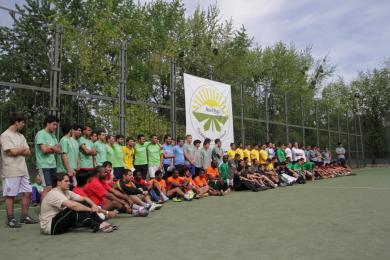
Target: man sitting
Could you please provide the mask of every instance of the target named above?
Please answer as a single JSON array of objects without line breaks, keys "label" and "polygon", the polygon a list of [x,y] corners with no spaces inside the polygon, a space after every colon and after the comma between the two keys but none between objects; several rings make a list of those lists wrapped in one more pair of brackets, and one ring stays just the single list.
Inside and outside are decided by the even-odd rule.
[{"label": "man sitting", "polygon": [[208,181],[208,185],[213,189],[219,191],[224,195],[228,194],[230,191],[230,189],[224,181],[220,176],[218,169],[218,162],[216,161],[212,161],[211,165],[207,170]]},{"label": "man sitting", "polygon": [[[158,204],[153,203],[150,198],[149,194],[149,190],[147,186],[139,187],[132,182],[135,178],[133,180],[133,175],[131,170],[126,169],[119,174],[119,179],[114,186],[114,188],[125,194],[127,194],[135,205],[132,206],[136,208],[143,207],[150,212],[161,208],[162,206]],[[138,179],[142,179],[142,172],[135,170]],[[148,184],[145,182],[146,186]]]},{"label": "man sitting", "polygon": [[167,182],[167,193],[166,195],[170,198],[172,198],[172,201],[177,202],[181,202],[184,197],[185,193],[185,189],[183,183],[183,178],[179,176],[179,171],[178,169],[174,169],[172,173],[172,176],[168,177]]},{"label": "man sitting", "polygon": [[64,174],[57,174],[53,184],[53,188],[44,198],[41,205],[40,224],[42,233],[53,235],[65,233],[70,228],[78,226],[87,227],[91,229],[95,232],[99,231],[104,232],[112,232],[116,227],[102,220],[97,213],[102,213],[109,217],[117,216],[115,212],[109,212],[98,207],[93,201],[86,197],[82,197],[69,190],[70,182],[68,175]]},{"label": "man sitting", "polygon": [[166,187],[166,182],[163,178],[163,174],[161,170],[157,170],[155,173],[155,178],[149,180],[149,189],[152,199],[158,203],[164,203],[168,201],[169,201],[169,199],[166,194],[167,194]]},{"label": "man sitting", "polygon": [[91,200],[96,204],[106,210],[113,210],[115,209],[121,212],[125,212],[132,215],[137,216],[148,216],[148,211],[142,208],[133,207],[133,203],[129,197],[121,192],[113,188],[106,183],[106,172],[103,166],[97,166],[93,176],[89,179],[87,183],[84,187],[84,191]]}]

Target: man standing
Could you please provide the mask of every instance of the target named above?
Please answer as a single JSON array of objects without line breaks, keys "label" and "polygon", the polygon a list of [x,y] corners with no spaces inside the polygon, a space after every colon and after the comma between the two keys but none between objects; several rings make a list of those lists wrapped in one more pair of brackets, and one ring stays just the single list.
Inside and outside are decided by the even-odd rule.
[{"label": "man standing", "polygon": [[184,141],[182,138],[178,138],[177,140],[177,144],[173,147],[174,156],[175,154],[174,160],[175,170],[176,168],[179,172],[179,174],[182,178],[184,175],[184,166],[185,160],[184,155],[183,144],[184,146]]},{"label": "man standing", "polygon": [[163,159],[162,155],[162,151],[159,143],[157,142],[159,141],[157,135],[154,134],[150,136],[151,143],[147,146],[148,169],[148,176],[150,179],[154,179],[156,171],[161,170],[163,166],[162,165]]},{"label": "man standing", "polygon": [[206,138],[203,143],[203,147],[200,152],[202,168],[206,171],[210,166],[212,161],[211,156],[211,151],[210,146],[211,140],[208,138]]},{"label": "man standing", "polygon": [[[212,150],[212,161],[216,161],[217,163],[217,168],[222,164],[223,160],[223,156],[224,154],[222,148],[222,143],[220,139],[215,139],[215,145]],[[234,154],[236,153],[234,149]]]},{"label": "man standing", "polygon": [[236,147],[234,143],[230,143],[230,148],[227,152],[228,160],[233,159],[234,159],[234,158],[236,151]]},{"label": "man standing", "polygon": [[56,175],[56,159],[55,154],[61,154],[61,149],[57,139],[54,133],[55,133],[58,127],[59,120],[56,116],[50,115],[45,118],[44,122],[45,128],[41,130],[36,134],[35,139],[35,143],[36,165],[37,169],[45,187],[43,191],[41,196],[42,200],[51,189],[52,185],[52,180],[54,180]]},{"label": "man standing", "polygon": [[72,128],[65,124],[62,128],[63,136],[60,141],[60,145],[62,153],[58,155],[57,166],[57,170],[56,168],[57,173],[67,173],[70,178],[73,179],[73,186],[76,182],[75,175],[79,164],[78,159],[79,151],[77,143],[73,142],[72,133]]},{"label": "man standing", "polygon": [[3,194],[5,198],[5,204],[7,216],[7,223],[10,228],[16,228],[21,226],[14,217],[14,198],[19,193],[23,193],[20,223],[31,224],[38,223],[28,215],[28,211],[30,205],[32,188],[30,184],[28,171],[25,158],[31,154],[29,147],[24,136],[19,132],[25,127],[25,119],[23,114],[19,113],[11,113],[9,122],[10,124],[9,128],[0,135],[1,157],[1,169],[3,180],[2,184]]},{"label": "man standing", "polygon": [[249,162],[253,162],[251,161],[255,160],[259,161],[260,160],[260,156],[258,148],[259,148],[258,144],[254,143],[256,144],[253,144],[253,149],[251,151],[251,157],[247,159],[249,159]]},{"label": "man standing", "polygon": [[292,149],[291,151],[292,146],[293,145],[289,142],[287,146],[284,151],[285,151],[286,159],[289,158],[290,158],[290,162],[291,161],[293,160],[292,153]]},{"label": "man standing", "polygon": [[338,147],[336,147],[337,160],[339,164],[340,165],[345,166],[346,161],[345,158],[346,158],[345,155],[346,153],[345,148],[344,148],[342,143],[340,141],[338,144]]},{"label": "man standing", "polygon": [[245,157],[249,160],[251,159],[251,148],[250,144],[246,144],[245,146],[245,150],[243,151],[244,155],[244,156],[243,160]]},{"label": "man standing", "polygon": [[240,142],[235,152],[236,154],[237,152],[240,156],[241,161],[242,160],[244,159],[244,155],[243,144],[241,143]]},{"label": "man standing", "polygon": [[135,154],[134,166],[136,170],[141,172],[144,179],[146,179],[148,170],[147,157],[147,146],[151,143],[149,142],[145,142],[145,136],[141,134],[142,135],[138,135],[137,139],[137,143],[135,145],[135,151],[134,156]]},{"label": "man standing", "polygon": [[80,150],[79,154],[80,162],[80,168],[84,170],[90,170],[94,168],[94,156],[96,155],[96,151],[94,147],[94,144],[90,138],[91,138],[92,129],[88,126],[84,126],[82,129],[82,134],[84,135],[80,137],[78,141],[79,141],[79,146]]},{"label": "man standing", "polygon": [[266,144],[263,144],[261,147],[261,148],[259,152],[259,161],[260,165],[264,165],[268,162],[266,162],[268,158],[268,153],[266,149]]},{"label": "man standing", "polygon": [[96,151],[95,162],[96,166],[101,166],[106,160],[107,162],[107,152],[106,139],[106,135],[104,131],[100,130],[97,132],[98,138],[98,140],[94,143],[94,147]]},{"label": "man standing", "polygon": [[189,169],[191,173],[193,178],[195,177],[195,163],[196,159],[195,150],[196,149],[194,145],[192,143],[192,137],[191,135],[187,135],[185,144],[183,146],[185,160],[185,164],[188,169]]},{"label": "man standing", "polygon": [[276,158],[279,164],[279,165],[284,162],[286,161],[285,148],[287,147],[282,143],[280,144],[279,145],[279,146],[276,151]]},{"label": "man standing", "polygon": [[171,176],[172,171],[174,167],[173,160],[175,156],[174,155],[172,143],[172,137],[169,135],[165,135],[164,138],[164,143],[162,146],[163,159],[164,177],[167,178]]},{"label": "man standing", "polygon": [[134,143],[135,143],[133,138],[129,137],[127,137],[126,140],[126,146],[123,146],[123,153],[124,159],[123,157],[124,165],[125,169],[130,169],[128,170],[134,171]]},{"label": "man standing", "polygon": [[121,178],[120,177],[124,171],[123,151],[123,150],[122,146],[124,142],[124,138],[122,135],[118,135],[115,137],[115,141],[113,145],[112,144],[113,152],[113,161],[111,162],[113,165],[113,172],[115,179],[119,180]]}]

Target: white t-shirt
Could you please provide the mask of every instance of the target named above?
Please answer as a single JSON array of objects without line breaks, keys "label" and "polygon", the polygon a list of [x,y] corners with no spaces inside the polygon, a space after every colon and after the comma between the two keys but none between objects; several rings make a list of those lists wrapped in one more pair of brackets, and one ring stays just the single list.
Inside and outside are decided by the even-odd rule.
[{"label": "white t-shirt", "polygon": [[290,148],[288,147],[286,147],[284,151],[285,151],[286,155],[286,159],[288,157],[291,159],[289,160],[293,160],[292,156],[292,152]]},{"label": "white t-shirt", "polygon": [[343,147],[337,147],[336,150],[337,158],[340,159],[345,159],[345,148]]},{"label": "white t-shirt", "polygon": [[1,156],[1,172],[3,176],[8,177],[15,177],[28,175],[27,165],[26,164],[25,157],[21,155],[17,156],[11,156],[7,155],[6,151],[11,149],[18,148],[29,148],[25,138],[22,134],[18,132],[14,132],[8,129],[0,135]]},{"label": "white t-shirt", "polygon": [[45,196],[42,202],[41,207],[41,212],[39,217],[40,219],[40,225],[42,233],[49,234],[51,233],[51,229],[52,219],[65,208],[62,204],[66,201],[70,200],[81,201],[84,199],[77,194],[72,192],[68,190],[64,192],[57,188],[54,188]]},{"label": "white t-shirt", "polygon": [[296,161],[302,158],[305,160],[306,160],[304,151],[301,149],[293,147],[292,150],[293,160]]}]

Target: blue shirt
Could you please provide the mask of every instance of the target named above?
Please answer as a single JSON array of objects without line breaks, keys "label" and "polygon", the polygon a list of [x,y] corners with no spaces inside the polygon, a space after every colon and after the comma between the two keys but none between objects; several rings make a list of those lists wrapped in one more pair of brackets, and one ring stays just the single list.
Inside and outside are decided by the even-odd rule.
[{"label": "blue shirt", "polygon": [[173,147],[173,151],[175,156],[174,160],[174,164],[177,165],[184,165],[185,162],[184,153],[183,147],[181,147],[177,145]]},{"label": "blue shirt", "polygon": [[[163,154],[168,155],[174,155],[173,146],[171,145],[163,144],[162,146]],[[172,158],[164,158],[163,160],[163,164],[168,165],[170,165],[172,161]]]}]

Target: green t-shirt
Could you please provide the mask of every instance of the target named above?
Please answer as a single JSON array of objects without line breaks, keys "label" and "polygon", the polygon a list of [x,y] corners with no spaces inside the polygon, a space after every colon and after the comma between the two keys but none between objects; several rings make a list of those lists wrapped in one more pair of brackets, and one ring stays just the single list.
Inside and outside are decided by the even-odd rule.
[{"label": "green t-shirt", "polygon": [[[191,158],[189,159],[193,159],[195,154],[195,149],[196,149],[194,145],[192,144],[185,143],[183,146],[183,149],[186,154]],[[186,158],[185,159],[186,163],[190,163]]]},{"label": "green t-shirt", "polygon": [[303,165],[299,165],[298,163],[295,163],[293,167],[294,172],[295,171],[300,175],[302,175],[303,169]]},{"label": "green t-shirt", "polygon": [[279,160],[280,157],[280,161],[278,162],[284,162],[286,159],[284,151],[280,148],[278,148],[276,152],[277,159]]},{"label": "green t-shirt", "polygon": [[114,150],[112,146],[107,144],[106,145],[106,157],[107,161],[111,162],[112,164],[115,159],[114,158]]},{"label": "green t-shirt", "polygon": [[114,154],[113,155],[113,161],[111,161],[111,162],[115,168],[118,167],[124,167],[123,156],[123,149],[121,145],[117,144],[113,144],[113,146],[112,146]]},{"label": "green t-shirt", "polygon": [[44,154],[40,148],[39,145],[44,144],[49,146],[53,146],[59,143],[55,135],[51,133],[49,133],[44,129],[42,129],[36,134],[35,139],[35,147],[36,161],[36,165],[37,169],[48,168],[56,168],[56,157],[54,153]]},{"label": "green t-shirt", "polygon": [[[68,158],[68,162],[70,166],[73,170],[77,169],[77,162],[79,150],[77,141],[73,138],[65,136],[61,138],[60,143],[62,153],[66,154]],[[67,170],[62,159],[62,155],[60,154],[58,155],[57,156],[57,172],[61,173],[65,173],[68,171]]]},{"label": "green t-shirt", "polygon": [[305,162],[303,165],[303,169],[308,171],[312,171],[314,169],[314,165],[316,165],[312,162]]},{"label": "green t-shirt", "polygon": [[162,152],[162,150],[159,144],[149,144],[147,147],[148,167],[149,166],[159,166],[160,164],[160,159]]},{"label": "green t-shirt", "polygon": [[219,170],[220,175],[223,180],[227,180],[228,178],[228,163],[222,163],[219,168],[218,170]]},{"label": "green t-shirt", "polygon": [[291,162],[287,164],[287,167],[292,170],[293,170],[293,166],[294,166]]},{"label": "green t-shirt", "polygon": [[146,142],[142,145],[141,145],[138,143],[136,143],[134,148],[135,150],[135,156],[134,165],[144,165],[148,164],[147,157],[147,147],[150,143],[151,142]]},{"label": "green t-shirt", "polygon": [[80,147],[79,152],[80,164],[80,168],[94,168],[93,161],[93,156],[84,154],[81,149],[81,146],[85,144],[86,148],[90,149],[94,148],[94,146],[93,142],[89,139],[87,139],[83,136],[82,136],[78,139],[79,147]]},{"label": "green t-shirt", "polygon": [[94,143],[94,147],[96,150],[96,158],[95,156],[96,164],[97,166],[101,166],[105,161],[107,161],[107,147],[106,143],[104,143],[99,140]]}]

